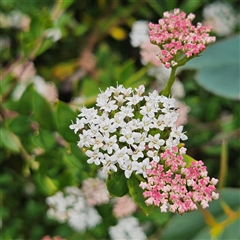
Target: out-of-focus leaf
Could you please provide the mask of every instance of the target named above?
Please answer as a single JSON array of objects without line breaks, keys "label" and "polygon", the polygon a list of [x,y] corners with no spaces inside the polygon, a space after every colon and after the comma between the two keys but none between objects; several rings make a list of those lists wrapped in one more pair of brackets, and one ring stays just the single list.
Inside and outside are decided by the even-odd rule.
[{"label": "out-of-focus leaf", "polygon": [[239,47],[240,35],[227,39],[217,42],[207,47],[207,48],[202,54],[202,56],[193,59],[186,64],[182,69],[197,69],[198,71],[196,77],[197,82],[204,88],[209,91],[217,95],[228,98],[233,99],[239,99],[240,95],[240,74],[239,61],[240,49]]},{"label": "out-of-focus leaf", "polygon": [[53,149],[56,144],[56,141],[51,131],[46,130],[42,129],[40,129],[39,132],[39,134],[34,136],[33,139],[34,143],[39,147],[45,149],[47,151],[51,151],[49,150]]},{"label": "out-of-focus leaf", "polygon": [[[160,239],[169,240],[173,240],[178,239],[180,235],[182,239],[197,240],[211,240],[210,227],[204,222],[204,217],[200,211],[195,211],[190,213],[186,213],[181,216],[176,214],[170,221],[166,227]],[[239,196],[240,192],[239,189],[234,189],[226,188],[219,191],[220,195],[220,200],[215,200],[209,204],[211,206],[205,210],[210,211],[218,224],[229,217],[225,214],[221,205],[221,201],[224,201],[233,211],[237,212],[239,209]],[[229,224],[226,228],[222,228],[222,233],[215,239],[223,240],[227,239],[236,240],[240,238],[239,225],[239,217],[237,220]]]},{"label": "out-of-focus leaf", "polygon": [[47,100],[38,93],[35,90],[33,93],[33,113],[34,117],[42,128],[49,130],[55,130],[56,128],[54,120],[53,115],[52,109],[49,102],[47,102]]},{"label": "out-of-focus leaf", "polygon": [[18,152],[20,151],[21,143],[18,137],[13,133],[7,129],[1,128],[0,129],[0,145],[13,152]]},{"label": "out-of-focus leaf", "polygon": [[76,143],[78,139],[78,135],[73,133],[75,132],[68,127],[71,125],[71,121],[75,121],[76,120],[76,116],[77,114],[73,112],[69,106],[65,103],[60,101],[58,101],[55,113],[55,116],[57,128],[58,131],[65,140],[69,142],[74,142]]},{"label": "out-of-focus leaf", "polygon": [[125,176],[123,171],[122,170],[118,170],[116,173],[112,173],[112,174],[108,176],[108,178],[106,182],[107,188],[109,192],[110,196],[122,197],[128,193],[128,189],[127,180]]},{"label": "out-of-focus leaf", "polygon": [[83,166],[81,162],[81,159],[77,159],[73,154],[64,154],[63,159],[67,166],[71,168],[75,169],[79,171],[82,167]]},{"label": "out-of-focus leaf", "polygon": [[21,115],[16,117],[10,122],[9,127],[9,129],[15,134],[20,135],[29,133],[31,131],[30,126],[30,121],[29,117],[24,115]]},{"label": "out-of-focus leaf", "polygon": [[144,67],[142,68],[138,71],[132,75],[127,79],[123,82],[123,85],[126,87],[130,87],[134,88],[138,87],[138,86],[146,83],[147,81],[146,77],[147,69],[148,68]]},{"label": "out-of-focus leaf", "polygon": [[190,13],[195,11],[201,6],[204,4],[204,0],[198,0],[190,1],[186,0],[182,3],[181,4],[179,8],[187,13]]},{"label": "out-of-focus leaf", "polygon": [[139,187],[139,183],[140,184],[138,180],[135,176],[136,175],[132,175],[127,181],[127,183],[129,191],[130,194],[137,205],[142,208],[142,209],[145,213],[147,215],[152,211],[153,207],[151,206],[147,206],[145,202],[146,199],[143,196],[143,190]]},{"label": "out-of-focus leaf", "polygon": [[49,177],[38,174],[34,176],[36,177],[35,178],[38,185],[39,189],[44,195],[49,196],[54,194],[58,188],[57,186],[57,182],[50,178]]},{"label": "out-of-focus leaf", "polygon": [[33,86],[31,85],[29,85],[25,90],[18,102],[18,112],[22,114],[27,114],[31,112],[32,110],[33,93],[34,89],[33,91]]}]

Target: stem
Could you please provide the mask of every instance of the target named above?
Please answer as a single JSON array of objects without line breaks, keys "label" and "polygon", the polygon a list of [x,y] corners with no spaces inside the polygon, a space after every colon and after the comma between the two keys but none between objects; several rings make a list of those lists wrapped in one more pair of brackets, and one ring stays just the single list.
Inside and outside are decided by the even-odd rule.
[{"label": "stem", "polygon": [[141,182],[146,182],[146,180],[138,174],[134,174],[137,179]]},{"label": "stem", "polygon": [[177,66],[173,67],[172,68],[171,73],[166,86],[165,87],[162,91],[161,94],[165,96],[167,96],[171,94],[171,88],[174,82],[176,76],[176,72]]}]

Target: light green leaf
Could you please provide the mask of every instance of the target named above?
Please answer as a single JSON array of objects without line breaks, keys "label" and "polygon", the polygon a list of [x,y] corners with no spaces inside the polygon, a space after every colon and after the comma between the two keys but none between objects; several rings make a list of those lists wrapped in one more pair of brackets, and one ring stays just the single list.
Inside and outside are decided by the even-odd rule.
[{"label": "light green leaf", "polygon": [[129,192],[135,202],[145,213],[147,216],[153,208],[152,206],[147,206],[145,202],[146,199],[143,196],[143,191],[139,186],[140,182],[138,180],[135,176],[136,175],[132,175],[128,180],[127,183],[129,190]]},{"label": "light green leaf", "polygon": [[198,70],[196,77],[197,82],[204,88],[209,91],[217,95],[228,98],[233,99],[239,99],[240,95],[240,75],[239,60],[240,50],[239,45],[240,39],[240,35],[227,39],[217,42],[207,47],[200,57],[195,58],[189,61],[182,69],[194,69]]},{"label": "light green leaf", "polygon": [[2,148],[2,146],[9,150],[13,152],[18,152],[20,151],[21,143],[18,137],[13,133],[7,129],[1,128],[0,127],[0,132],[1,146]]}]

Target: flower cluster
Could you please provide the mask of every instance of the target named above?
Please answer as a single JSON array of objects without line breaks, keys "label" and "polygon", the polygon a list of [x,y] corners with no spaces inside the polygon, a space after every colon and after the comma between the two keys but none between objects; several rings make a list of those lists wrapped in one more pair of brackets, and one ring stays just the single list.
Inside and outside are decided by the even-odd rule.
[{"label": "flower cluster", "polygon": [[87,203],[83,194],[81,190],[76,187],[66,187],[63,192],[60,191],[45,200],[50,207],[48,211],[48,216],[55,219],[61,223],[66,222],[74,229],[79,232],[83,232],[87,229],[93,228],[101,222],[102,218],[98,213],[96,209],[89,205]]},{"label": "flower cluster", "polygon": [[111,239],[114,240],[124,239],[133,240],[137,240],[135,239],[142,240],[146,240],[147,238],[147,237],[144,232],[137,219],[133,217],[126,217],[128,218],[123,218],[119,220],[117,225],[109,228],[109,234]]},{"label": "flower cluster", "polygon": [[117,218],[121,218],[129,216],[134,213],[137,209],[137,205],[135,203],[129,195],[125,195],[122,197],[116,198],[114,199],[116,202],[113,208],[113,215]]},{"label": "flower cluster", "polygon": [[176,127],[175,123],[178,118],[178,114],[174,105],[174,99],[159,95],[158,91],[154,91],[145,96],[145,87],[142,85],[135,89],[129,88],[124,88],[121,84],[117,88],[111,87],[100,93],[97,98],[96,108],[87,108],[83,107],[75,124],[70,125],[70,129],[74,130],[75,133],[79,133],[79,138],[78,147],[87,149],[85,153],[89,158],[87,162],[103,166],[103,171],[107,172],[111,170],[117,173],[118,167],[124,171],[126,178],[130,177],[132,173],[141,174],[146,178],[146,170],[151,168],[149,161],[153,159],[155,162],[159,162],[161,149],[170,148],[179,144],[181,140],[186,140],[187,136],[182,132],[183,126]]},{"label": "flower cluster", "polygon": [[239,26],[239,17],[236,13],[233,7],[229,3],[221,1],[217,1],[210,4],[205,5],[203,9],[203,19],[204,17],[203,23],[208,25],[211,26],[213,31],[219,36],[227,36],[234,32],[235,29],[238,24]]},{"label": "flower cluster", "polygon": [[178,9],[174,9],[174,13],[165,12],[162,19],[159,19],[158,24],[149,23],[149,32],[150,42],[155,44],[159,46],[161,50],[161,54],[158,55],[159,59],[167,68],[176,66],[176,65],[180,64],[179,57],[180,53],[184,53],[185,58],[181,60],[185,60],[193,56],[199,55],[205,49],[208,44],[215,42],[216,38],[209,35],[211,28],[198,23],[197,26],[192,25],[192,22],[195,17],[192,13],[187,16],[186,17],[186,13],[182,12]]},{"label": "flower cluster", "polygon": [[218,198],[219,194],[215,192],[215,186],[218,181],[216,178],[209,179],[207,170],[202,161],[192,161],[189,167],[183,159],[183,155],[187,149],[182,148],[172,147],[171,151],[166,149],[161,155],[161,159],[159,163],[152,161],[151,162],[152,169],[147,170],[147,182],[141,182],[140,186],[144,191],[143,195],[146,199],[146,205],[154,205],[160,207],[161,212],[165,212],[169,209],[170,212],[177,212],[181,214],[198,209],[197,208],[197,202],[204,208],[208,207],[208,202]]},{"label": "flower cluster", "polygon": [[105,204],[109,202],[109,194],[107,190],[106,185],[104,181],[98,178],[86,178],[82,183],[82,188],[81,188],[88,204],[91,206],[93,206]]}]

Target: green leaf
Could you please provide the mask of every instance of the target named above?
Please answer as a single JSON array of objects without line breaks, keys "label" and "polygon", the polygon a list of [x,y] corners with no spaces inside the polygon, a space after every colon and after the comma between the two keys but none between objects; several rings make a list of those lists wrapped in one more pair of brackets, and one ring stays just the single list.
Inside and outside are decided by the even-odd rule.
[{"label": "green leaf", "polygon": [[107,188],[109,192],[110,196],[122,197],[128,193],[128,189],[127,180],[125,176],[123,171],[119,169],[118,170],[116,173],[109,174],[108,178],[106,182]]},{"label": "green leaf", "polygon": [[76,158],[73,154],[66,154],[68,153],[64,154],[63,159],[66,165],[70,168],[78,170],[82,169],[83,166],[81,162],[81,159]]},{"label": "green leaf", "polygon": [[7,129],[1,128],[0,127],[0,132],[1,146],[2,148],[2,146],[9,150],[13,152],[19,152],[21,147],[21,143],[18,137],[13,133]]},{"label": "green leaf", "polygon": [[187,167],[190,166],[193,161],[197,161],[195,159],[190,156],[186,154],[183,155],[184,162],[186,162],[187,166],[186,164]]},{"label": "green leaf", "polygon": [[29,85],[25,90],[18,102],[18,112],[22,114],[27,114],[31,112],[32,110],[33,94],[34,90],[32,85]]},{"label": "green leaf", "polygon": [[[203,215],[200,211],[195,211],[190,213],[186,213],[183,215],[176,215],[171,219],[169,223],[164,230],[161,239],[168,240],[182,239],[197,240],[211,240],[210,231],[210,227],[206,225]],[[225,214],[221,205],[221,201],[223,201],[230,206],[232,210],[237,211],[239,208],[239,197],[240,193],[239,189],[234,189],[226,188],[219,191],[220,195],[220,200],[215,200],[209,204],[211,206],[207,210],[212,214],[217,222],[221,222],[227,218],[226,214]],[[229,239],[236,240],[240,238],[239,225],[239,218],[230,224],[225,228],[222,229],[222,233],[217,239],[222,240]]]},{"label": "green leaf", "polygon": [[30,132],[31,132],[30,124],[30,120],[28,116],[22,115],[20,115],[16,117],[10,122],[9,127],[9,129],[15,134],[19,135],[26,134]]},{"label": "green leaf", "polygon": [[55,147],[56,143],[56,141],[51,131],[46,130],[42,129],[40,129],[39,132],[39,134],[34,136],[33,138],[33,142],[39,147],[45,149],[46,151],[50,151],[51,150]]},{"label": "green leaf", "polygon": [[44,175],[37,174],[35,177],[36,182],[38,186],[38,188],[44,195],[48,196],[52,195],[56,192],[58,188],[57,185],[57,181],[56,181],[52,179],[47,176],[42,176]]},{"label": "green leaf", "polygon": [[135,202],[145,213],[147,215],[152,211],[153,207],[151,206],[147,206],[145,202],[146,199],[143,196],[143,191],[139,186],[140,182],[138,180],[135,175],[133,175],[127,180],[127,184],[128,186],[129,192]]},{"label": "green leaf", "polygon": [[73,142],[76,143],[78,139],[78,135],[73,133],[75,132],[68,127],[71,125],[71,121],[75,121],[76,120],[76,116],[77,114],[73,112],[69,106],[67,104],[60,101],[58,101],[57,106],[55,113],[56,124],[57,126],[58,131],[65,140],[69,142]]},{"label": "green leaf", "polygon": [[209,91],[217,95],[228,98],[233,99],[239,99],[240,95],[239,88],[240,84],[239,79],[240,74],[239,65],[239,59],[240,49],[239,47],[240,35],[224,40],[215,43],[207,47],[207,48],[200,57],[195,58],[188,62],[182,69],[197,69],[198,71],[196,77],[197,82],[204,88]]},{"label": "green leaf", "polygon": [[48,130],[55,130],[56,127],[55,126],[53,115],[53,113],[49,102],[47,102],[47,100],[38,93],[35,90],[33,93],[33,105],[34,117],[38,122],[41,127]]}]

